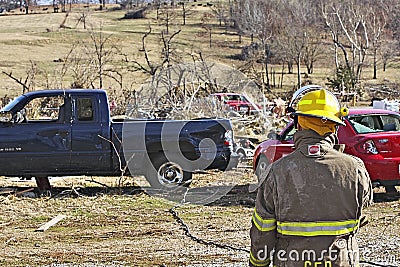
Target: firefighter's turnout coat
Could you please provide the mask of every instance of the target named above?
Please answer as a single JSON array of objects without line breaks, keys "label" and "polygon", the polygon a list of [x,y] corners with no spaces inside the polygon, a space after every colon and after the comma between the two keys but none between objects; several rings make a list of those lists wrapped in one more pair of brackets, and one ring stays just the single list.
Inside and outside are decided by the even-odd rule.
[{"label": "firefighter's turnout coat", "polygon": [[345,154],[337,149],[338,145],[334,145],[337,138],[334,133],[324,137],[311,130],[303,130],[295,133],[294,139],[296,150],[292,153],[271,164],[265,174],[261,175],[254,212],[252,216],[250,266],[268,266],[272,262],[274,266],[300,266],[304,267],[347,266],[357,266],[359,261],[358,246],[354,235],[359,227],[363,217],[362,208],[372,203],[372,188],[369,176],[362,161],[358,158]]}]

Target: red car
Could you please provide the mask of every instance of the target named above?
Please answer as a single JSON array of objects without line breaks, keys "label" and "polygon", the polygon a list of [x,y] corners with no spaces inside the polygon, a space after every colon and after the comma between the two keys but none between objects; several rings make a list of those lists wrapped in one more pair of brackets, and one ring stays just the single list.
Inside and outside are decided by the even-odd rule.
[{"label": "red car", "polygon": [[[359,157],[364,162],[374,186],[384,185],[388,191],[388,189],[400,184],[400,115],[396,112],[387,110],[369,109],[350,109],[349,115],[344,118],[345,126],[339,126],[338,133],[339,142],[346,145],[344,152]],[[257,176],[272,162],[294,151],[293,136],[296,130],[293,121],[290,121],[283,131],[279,134],[271,134],[268,140],[264,141],[256,148],[253,159],[253,168]]]},{"label": "red car", "polygon": [[261,107],[258,105],[252,102],[247,96],[243,94],[233,93],[216,93],[211,95],[211,96],[215,97],[220,101],[222,101],[230,107],[231,109],[240,113],[245,113],[247,114],[261,111]]}]

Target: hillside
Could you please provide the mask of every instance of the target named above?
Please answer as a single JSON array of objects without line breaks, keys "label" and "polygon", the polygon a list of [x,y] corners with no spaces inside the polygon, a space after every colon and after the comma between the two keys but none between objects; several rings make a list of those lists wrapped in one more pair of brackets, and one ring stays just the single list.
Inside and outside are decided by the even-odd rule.
[{"label": "hillside", "polygon": [[[224,65],[242,71],[248,62],[237,59],[245,47],[250,45],[251,41],[249,37],[240,38],[235,30],[219,24],[207,2],[199,2],[188,6],[189,10],[184,26],[180,7],[173,9],[168,24],[169,33],[165,35],[162,43],[162,32],[166,30],[166,21],[161,19],[156,20],[157,14],[155,10],[146,11],[144,19],[123,19],[127,11],[119,10],[111,5],[100,11],[96,5],[88,7],[82,6],[72,6],[69,13],[52,13],[50,7],[38,7],[27,16],[18,10],[0,17],[0,41],[2,49],[0,51],[0,96],[13,96],[22,93],[24,83],[31,89],[62,88],[71,87],[71,83],[93,87],[102,87],[112,91],[129,91],[136,90],[150,76],[140,71],[133,71],[139,62],[142,66],[147,66],[144,55],[142,39],[147,32],[152,31],[145,37],[145,44],[149,59],[154,65],[163,61],[163,45],[171,38],[172,63],[189,63],[199,59]],[[271,64],[270,69],[272,85],[276,85],[266,95],[270,98],[283,95],[281,94],[296,87],[297,78],[295,73],[290,74],[280,65]],[[398,66],[392,65],[384,72],[378,69],[378,79],[372,80],[372,66],[365,67],[362,83],[366,88],[373,85],[395,87],[400,82],[397,74]],[[106,62],[109,71],[101,85],[94,77],[86,77],[87,73],[94,71],[84,62],[94,62],[96,42],[104,45],[104,53],[110,52]],[[328,77],[333,77],[334,73],[332,58],[326,57],[317,61],[314,73],[306,76],[304,67],[302,76],[303,82],[322,84],[326,83]],[[322,49],[330,49],[330,44],[328,39]],[[279,88],[280,82],[284,87]]]}]

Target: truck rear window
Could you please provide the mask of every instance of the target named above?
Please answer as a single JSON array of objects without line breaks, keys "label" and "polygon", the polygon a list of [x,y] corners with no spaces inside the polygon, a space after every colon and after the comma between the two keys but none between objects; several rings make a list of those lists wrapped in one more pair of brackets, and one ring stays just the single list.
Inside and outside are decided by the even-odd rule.
[{"label": "truck rear window", "polygon": [[93,107],[92,100],[91,98],[78,98],[77,100],[77,104],[78,120],[81,121],[92,121],[94,117]]}]

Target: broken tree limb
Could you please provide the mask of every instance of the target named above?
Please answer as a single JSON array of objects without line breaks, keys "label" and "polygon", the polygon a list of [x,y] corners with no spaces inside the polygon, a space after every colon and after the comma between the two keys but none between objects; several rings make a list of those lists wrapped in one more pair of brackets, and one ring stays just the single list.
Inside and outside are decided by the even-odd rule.
[{"label": "broken tree limb", "polygon": [[24,194],[29,192],[34,191],[34,188],[31,188],[21,191],[15,193],[16,196],[19,196],[24,195]]},{"label": "broken tree limb", "polygon": [[34,231],[36,232],[43,232],[45,231],[59,222],[65,218],[66,218],[66,215],[57,215],[57,216],[53,218],[53,219],[39,227],[39,228]]},{"label": "broken tree limb", "polygon": [[15,81],[23,87],[23,92],[29,91],[29,87],[26,85],[26,81],[24,82],[20,79],[17,78],[12,75],[12,72],[8,73],[4,71],[1,72],[6,75],[10,78]]}]

